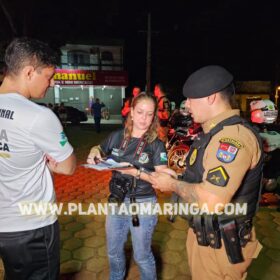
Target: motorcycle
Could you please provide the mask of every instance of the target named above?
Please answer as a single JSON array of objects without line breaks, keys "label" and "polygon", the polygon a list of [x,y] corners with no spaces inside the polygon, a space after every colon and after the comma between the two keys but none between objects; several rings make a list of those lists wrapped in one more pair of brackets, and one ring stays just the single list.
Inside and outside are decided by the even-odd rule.
[{"label": "motorcycle", "polygon": [[280,171],[279,167],[280,161],[280,128],[277,122],[278,112],[277,107],[274,102],[268,99],[264,99],[262,100],[254,100],[250,102],[250,117],[252,124],[258,131],[263,141],[263,148],[265,153],[263,173],[262,188],[262,199],[260,203],[265,205],[274,204],[280,203],[279,197],[280,193]]},{"label": "motorcycle", "polygon": [[181,175],[184,171],[186,166],[186,158],[190,149],[190,147],[197,135],[201,131],[201,127],[193,122],[190,116],[186,116],[176,113],[171,116],[169,123],[168,140],[166,145],[168,162],[168,167],[174,170],[177,174]]},{"label": "motorcycle", "polygon": [[280,185],[280,167],[279,169],[280,161],[280,135],[277,131],[273,130],[269,130],[265,127],[260,131],[260,135],[263,140],[264,149],[265,155],[264,161],[263,176],[263,182],[262,180],[263,188],[263,193],[268,192],[274,192],[278,191],[280,193],[279,187]]}]

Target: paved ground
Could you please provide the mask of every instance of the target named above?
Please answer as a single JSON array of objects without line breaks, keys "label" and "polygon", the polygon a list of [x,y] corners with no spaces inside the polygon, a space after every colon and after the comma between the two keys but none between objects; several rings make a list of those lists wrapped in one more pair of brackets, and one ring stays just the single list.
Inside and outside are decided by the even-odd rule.
[{"label": "paved ground", "polygon": [[[61,215],[59,219],[61,226],[61,280],[69,280],[108,279],[108,262],[106,254],[105,234],[104,227],[105,216],[89,215]],[[185,246],[187,226],[185,221],[179,218],[173,224],[167,221],[165,216],[160,216],[153,239],[153,249],[156,257],[158,274],[158,279],[191,279],[188,267]],[[253,280],[260,279],[280,279],[280,213],[271,208],[261,207],[255,222],[258,237],[264,247],[257,260],[255,260],[250,268],[247,279]],[[82,203],[84,212],[91,203],[106,202],[108,193],[108,183],[110,176],[110,172],[99,172],[79,167],[74,175],[70,177],[59,175],[55,176],[55,183],[58,201],[65,204],[73,202]],[[74,145],[78,154],[79,164],[83,162],[91,145],[97,143],[115,127],[106,127],[104,132],[96,135],[89,126],[67,128],[67,132],[71,141]],[[132,259],[131,245],[129,241],[126,249],[129,269],[127,279],[139,279],[138,270]],[[169,200],[169,194],[159,194],[159,202]],[[0,264],[0,278],[2,273]]]}]

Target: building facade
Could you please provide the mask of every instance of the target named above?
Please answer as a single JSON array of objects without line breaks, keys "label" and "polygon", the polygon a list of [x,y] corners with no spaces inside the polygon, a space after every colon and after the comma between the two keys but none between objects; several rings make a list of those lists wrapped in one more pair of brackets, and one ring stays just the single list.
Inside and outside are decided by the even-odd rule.
[{"label": "building facade", "polygon": [[61,48],[61,63],[59,68],[57,68],[54,78],[55,82],[55,87],[49,89],[45,98],[39,102],[57,104],[62,102],[67,106],[72,106],[83,111],[87,111],[90,117],[90,107],[92,102],[95,98],[99,98],[109,110],[111,116],[121,119],[121,110],[123,98],[125,98],[125,88],[128,84],[128,75],[123,69],[123,49],[122,45],[109,46],[103,45],[87,45],[67,44]]}]

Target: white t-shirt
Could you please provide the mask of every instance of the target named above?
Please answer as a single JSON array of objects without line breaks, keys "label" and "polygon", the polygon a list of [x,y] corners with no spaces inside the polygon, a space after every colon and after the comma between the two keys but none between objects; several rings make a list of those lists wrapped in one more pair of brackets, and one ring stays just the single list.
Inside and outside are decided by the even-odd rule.
[{"label": "white t-shirt", "polygon": [[[54,113],[49,109],[43,106],[38,105],[22,96],[16,93],[11,93],[7,94],[0,94],[0,232],[10,232],[30,230],[46,226],[54,223],[57,219],[56,213],[52,213],[45,209],[53,209],[45,206],[55,202],[55,195],[52,176],[47,164],[46,155],[52,157],[55,161],[60,162],[68,158],[73,153],[73,148],[68,142],[61,125]],[[42,207],[40,212],[35,213],[38,207]],[[28,211],[23,215],[22,210]],[[26,207],[21,205],[26,204],[27,208],[19,208]]]}]

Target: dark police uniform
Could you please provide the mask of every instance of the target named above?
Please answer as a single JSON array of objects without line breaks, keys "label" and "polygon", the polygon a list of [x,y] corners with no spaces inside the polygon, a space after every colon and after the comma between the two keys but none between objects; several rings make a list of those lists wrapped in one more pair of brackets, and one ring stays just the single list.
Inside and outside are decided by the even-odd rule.
[{"label": "dark police uniform", "polygon": [[[247,213],[242,215],[197,215],[188,217],[190,226],[188,233],[187,244],[188,260],[193,279],[205,280],[214,279],[240,279],[246,276],[246,271],[253,258],[257,257],[262,246],[256,239],[255,232],[251,222],[257,209],[259,199],[262,174],[263,155],[261,139],[248,123],[239,117],[239,110],[227,110],[202,124],[203,132],[193,144],[186,160],[186,171],[184,175],[184,181],[198,185],[217,198],[224,204],[247,203]],[[233,76],[225,69],[219,66],[211,65],[202,68],[193,73],[187,80],[182,91],[185,97],[194,99],[207,97],[232,85]],[[218,209],[208,209],[212,211]],[[222,206],[221,210],[225,210]]]},{"label": "dark police uniform", "polygon": [[[151,144],[144,143],[144,149],[140,148],[141,152],[138,156],[136,151],[138,147],[142,142],[140,138],[136,138],[132,137],[128,142],[129,143],[124,143],[124,129],[112,133],[100,146],[102,150],[105,154],[109,156],[113,159],[118,162],[129,162],[138,168],[143,167],[148,170],[155,171],[154,166],[167,165],[167,161],[166,150],[164,145],[159,139],[155,139]],[[143,180],[137,180],[137,185],[135,191],[135,197],[148,197],[155,196],[155,192],[150,183]],[[113,171],[112,178],[120,176],[132,180],[132,176],[123,174],[117,171]],[[130,196],[131,192],[128,192],[127,196]]]}]

